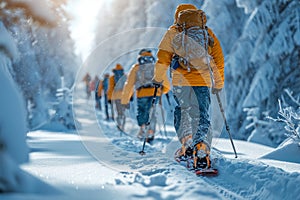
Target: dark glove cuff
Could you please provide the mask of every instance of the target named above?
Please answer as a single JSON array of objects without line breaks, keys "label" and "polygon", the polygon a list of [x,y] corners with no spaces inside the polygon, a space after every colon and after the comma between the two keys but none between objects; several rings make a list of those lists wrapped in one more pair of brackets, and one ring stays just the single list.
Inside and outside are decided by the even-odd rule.
[{"label": "dark glove cuff", "polygon": [[153,78],[152,82],[155,87],[161,87],[163,82],[164,81],[159,82],[154,79]]}]

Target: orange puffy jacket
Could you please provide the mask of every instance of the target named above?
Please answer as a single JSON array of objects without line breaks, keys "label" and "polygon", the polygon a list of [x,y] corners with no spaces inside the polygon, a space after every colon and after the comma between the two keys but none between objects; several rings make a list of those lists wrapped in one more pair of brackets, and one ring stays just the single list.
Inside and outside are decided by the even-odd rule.
[{"label": "orange puffy jacket", "polygon": [[96,88],[97,96],[97,97],[101,98],[102,97],[103,85],[103,80],[99,80],[98,87]]},{"label": "orange puffy jacket", "polygon": [[[158,59],[155,65],[154,81],[161,82],[163,81],[163,85],[169,85],[169,81],[167,75],[167,71],[170,64],[175,53],[172,44],[173,38],[179,33],[175,25],[172,25],[167,31],[161,41],[159,47],[157,54]],[[206,86],[211,87],[211,78],[210,73],[208,68],[199,70],[193,69],[190,72],[180,67],[175,70],[172,70],[172,84],[175,86]],[[214,87],[219,89],[223,88],[224,84],[224,58],[221,46],[219,41],[211,29],[207,29],[209,34],[214,40],[214,44],[210,51],[210,55],[213,59],[214,63],[211,66],[213,70],[213,74],[215,83]],[[190,4],[182,4],[177,7],[175,14],[175,24],[179,12],[183,10],[190,9],[197,9],[196,7]]]},{"label": "orange puffy jacket", "polygon": [[[107,93],[108,99],[109,100],[116,100],[121,99],[122,94],[122,90],[115,90],[115,79],[114,75],[113,75],[109,77],[109,85]],[[114,67],[113,71],[116,70],[123,70],[123,67],[119,64],[117,64],[115,68]]]}]

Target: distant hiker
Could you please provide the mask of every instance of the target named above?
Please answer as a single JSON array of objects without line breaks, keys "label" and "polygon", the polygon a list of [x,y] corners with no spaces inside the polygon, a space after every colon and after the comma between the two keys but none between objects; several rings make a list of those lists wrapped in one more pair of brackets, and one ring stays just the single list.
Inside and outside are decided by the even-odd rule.
[{"label": "distant hiker", "polygon": [[94,88],[95,94],[95,105],[96,109],[100,110],[101,112],[102,108],[101,101],[102,95],[103,85],[102,80],[99,79],[97,75],[98,80],[96,80],[96,76],[94,80],[95,82],[95,90]]},{"label": "distant hiker", "polygon": [[91,94],[90,87],[91,77],[89,73],[86,73],[86,74],[83,79],[82,81],[86,82],[85,83],[86,89],[87,99],[89,99]]},{"label": "distant hiker", "polygon": [[[124,72],[124,70],[121,64],[116,64],[116,67],[112,70],[113,74],[109,79],[108,99],[111,101],[112,115],[115,120],[116,120],[117,126],[122,132],[124,130],[125,122],[125,108],[121,105],[121,101],[122,91],[126,80],[126,76]],[[114,114],[114,108],[115,106],[117,115],[116,117],[112,114]]]},{"label": "distant hiker", "polygon": [[94,78],[91,82],[90,80],[90,85],[89,90],[94,93],[95,92],[96,84],[98,83],[99,79],[97,75],[96,74]]},{"label": "distant hiker", "polygon": [[[155,129],[156,125],[156,121],[155,112],[150,116],[150,111],[152,105],[152,101],[154,93],[154,86],[152,80],[154,73],[154,67],[155,59],[152,54],[151,50],[146,49],[142,49],[139,53],[138,58],[137,57],[138,62],[132,66],[128,74],[127,80],[124,87],[121,103],[124,105],[128,104],[132,95],[136,90],[137,102],[137,121],[140,128],[137,137],[141,139],[147,137],[148,142],[152,141],[154,138]],[[149,121],[149,116],[150,118],[150,125],[146,127],[147,122]],[[157,96],[160,96],[161,92],[159,89]]]},{"label": "distant hiker", "polygon": [[167,75],[167,70],[171,64],[172,70],[172,80],[174,97],[177,104],[174,113],[174,124],[180,143],[181,141],[182,147],[177,156],[183,159],[188,157],[192,157],[194,161],[194,168],[210,168],[210,152],[212,136],[209,115],[209,108],[211,103],[210,94],[210,87],[213,94],[218,92],[223,88],[224,82],[224,59],[220,43],[211,29],[206,26],[206,15],[202,10],[198,10],[193,4],[181,4],[176,8],[174,24],[167,30],[160,43],[157,55],[158,59],[155,65],[155,74],[153,80],[154,84],[161,84],[168,87],[169,83]]},{"label": "distant hiker", "polygon": [[107,95],[109,83],[109,74],[107,73],[103,75],[103,80],[100,80],[98,86],[97,84],[96,91],[97,99],[99,99],[99,108],[101,108],[101,101],[103,95],[104,97],[104,102],[105,108],[106,120],[109,120],[108,102],[108,97]]}]

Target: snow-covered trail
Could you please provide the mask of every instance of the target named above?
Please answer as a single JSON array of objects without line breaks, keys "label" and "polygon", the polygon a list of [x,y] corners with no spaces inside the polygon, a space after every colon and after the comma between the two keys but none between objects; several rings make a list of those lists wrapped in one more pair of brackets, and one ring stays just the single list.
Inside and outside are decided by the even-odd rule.
[{"label": "snow-covered trail", "polygon": [[[97,120],[96,127],[91,123],[88,124],[88,130],[92,129],[98,138],[102,136],[101,143],[90,148],[90,143],[84,143],[91,153],[101,162],[126,174],[126,178],[130,174],[135,177],[140,173],[139,181],[143,186],[152,185],[151,181],[147,184],[147,179],[151,180],[156,176],[160,177],[159,180],[164,182],[157,184],[168,186],[167,182],[177,183],[175,187],[181,188],[185,188],[182,193],[178,194],[177,198],[181,198],[199,196],[223,198],[235,199],[248,198],[253,199],[257,198],[274,199],[280,198],[291,199],[297,198],[298,193],[289,191],[299,191],[292,183],[300,180],[299,173],[289,173],[268,164],[267,160],[259,160],[258,158],[274,149],[259,145],[240,141],[236,141],[238,149],[244,149],[244,152],[239,152],[239,160],[234,158],[229,141],[225,139],[218,139],[213,155],[216,159],[216,164],[219,169],[220,176],[213,178],[195,177],[193,173],[189,172],[183,167],[178,165],[173,160],[173,152],[180,146],[174,137],[172,141],[166,140],[166,144],[162,147],[158,146],[158,152],[151,152],[151,145],[145,147],[150,152],[144,156],[140,156],[137,152],[141,149],[142,143],[131,138],[125,137],[120,138],[120,135],[113,122],[108,122],[104,121],[102,115],[97,114],[93,107],[90,107],[95,114]],[[155,196],[162,198],[167,192],[176,193],[176,191],[169,192],[164,186],[161,193],[156,192]],[[86,120],[86,117],[77,116],[79,121]],[[90,137],[95,137],[95,135],[87,135]],[[103,132],[99,131],[99,125]],[[83,135],[89,133],[83,131]],[[103,145],[104,137],[106,140]],[[79,109],[82,106],[78,105]],[[242,148],[246,146],[249,148]]]},{"label": "snow-covered trail", "polygon": [[[85,99],[84,92],[79,97],[74,99],[75,116],[80,123],[78,132],[65,133],[44,131],[36,131],[28,133],[28,142],[31,149],[30,158],[30,163],[22,166],[24,170],[34,175],[55,189],[53,193],[19,194],[5,195],[3,199],[118,199],[254,199],[297,199],[300,192],[298,185],[300,181],[299,164],[290,164],[273,160],[259,159],[264,155],[274,150],[268,147],[243,141],[234,141],[240,158],[235,159],[229,141],[225,139],[218,139],[211,155],[216,159],[215,164],[219,170],[219,177],[197,177],[182,166],[178,165],[173,159],[173,153],[179,145],[177,139],[169,140],[159,135],[153,146],[146,145],[146,155],[142,156],[138,154],[142,147],[142,143],[119,133],[113,121],[102,120],[102,114],[95,111],[93,101]],[[168,131],[172,132],[172,128],[168,127]]]}]

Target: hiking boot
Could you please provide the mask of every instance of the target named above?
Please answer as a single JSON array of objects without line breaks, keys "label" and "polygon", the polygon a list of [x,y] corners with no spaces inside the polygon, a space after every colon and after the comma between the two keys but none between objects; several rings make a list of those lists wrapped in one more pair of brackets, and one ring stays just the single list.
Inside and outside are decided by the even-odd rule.
[{"label": "hiking boot", "polygon": [[175,156],[177,161],[186,161],[191,158],[192,158],[193,153],[192,142],[192,135],[189,135],[181,139],[181,141],[182,145],[180,151],[179,149]]},{"label": "hiking boot", "polygon": [[144,139],[145,133],[145,125],[142,125],[140,128],[140,129],[137,135],[137,138],[141,140]]},{"label": "hiking boot", "polygon": [[210,152],[209,148],[204,142],[200,142],[194,146],[193,155],[194,165],[194,169],[199,169],[210,168],[211,166],[210,156]]},{"label": "hiking boot", "polygon": [[148,130],[148,133],[147,137],[146,142],[151,143],[154,139],[154,130]]}]

